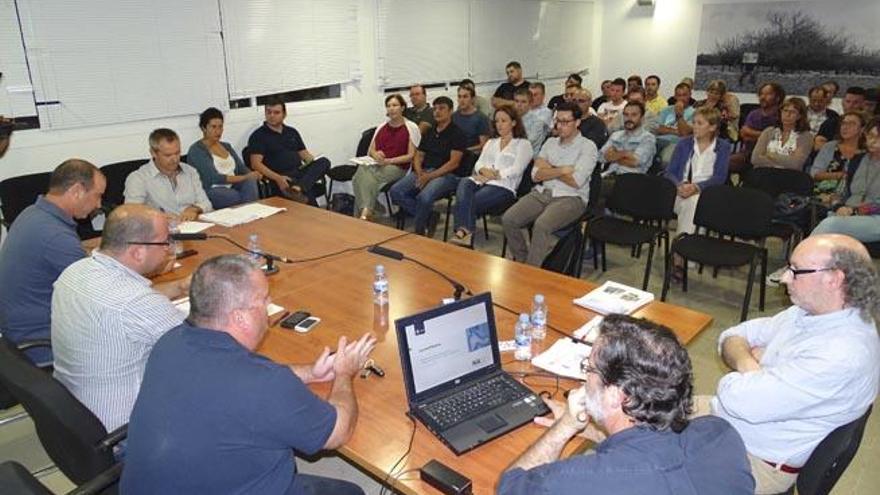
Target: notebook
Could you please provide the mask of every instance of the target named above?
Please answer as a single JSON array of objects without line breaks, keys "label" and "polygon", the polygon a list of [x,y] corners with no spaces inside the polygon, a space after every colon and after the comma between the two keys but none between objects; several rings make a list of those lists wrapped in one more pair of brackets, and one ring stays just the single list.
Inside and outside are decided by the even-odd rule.
[{"label": "notebook", "polygon": [[421,422],[454,452],[459,455],[532,421],[533,418],[550,412],[540,397],[502,370],[492,303],[490,293],[484,293],[469,298],[396,320],[395,324],[409,409],[412,415]]}]

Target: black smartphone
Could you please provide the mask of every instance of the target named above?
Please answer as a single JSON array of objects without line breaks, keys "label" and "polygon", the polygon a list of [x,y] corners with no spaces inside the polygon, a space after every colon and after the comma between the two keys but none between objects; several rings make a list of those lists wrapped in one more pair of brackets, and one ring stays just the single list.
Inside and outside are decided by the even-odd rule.
[{"label": "black smartphone", "polygon": [[300,310],[293,313],[288,316],[281,321],[280,324],[283,328],[291,329],[292,330],[301,322],[312,315],[309,312]]}]

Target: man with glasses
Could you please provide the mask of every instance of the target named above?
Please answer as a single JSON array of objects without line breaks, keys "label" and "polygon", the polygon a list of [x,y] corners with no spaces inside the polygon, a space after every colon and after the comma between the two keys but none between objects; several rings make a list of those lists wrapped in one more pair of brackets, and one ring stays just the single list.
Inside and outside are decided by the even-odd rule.
[{"label": "man with glasses", "polygon": [[[577,106],[570,103],[563,103],[556,109],[556,129],[558,136],[548,139],[535,160],[532,172],[532,179],[538,186],[506,211],[502,218],[503,227],[514,259],[539,267],[559,239],[553,233],[578,219],[584,213],[589,197],[589,180],[597,160],[597,149],[594,143],[580,135],[578,130],[581,114]],[[531,241],[528,245],[524,231],[530,224],[532,228]]]},{"label": "man with glasses", "polygon": [[782,278],[794,305],[772,317],[758,318],[726,330],[719,336],[719,349],[724,362],[734,370],[720,379],[716,397],[697,397],[697,413],[716,415],[730,422],[743,438],[759,494],[784,492],[795,483],[798,473],[816,447],[831,431],[862,416],[877,396],[880,377],[880,342],[875,321],[880,312],[880,298],[877,293],[880,279],[865,247],[853,238],[841,235],[812,235],[800,243],[791,255],[788,268]]},{"label": "man with glasses", "polygon": [[189,278],[155,285],[147,277],[166,271],[174,261],[173,241],[169,240],[168,219],[163,213],[144,205],[122,205],[113,210],[105,225],[99,249],[89,256],[69,266],[57,280],[52,301],[51,339],[55,356],[54,375],[76,397],[98,417],[108,431],[126,424],[138,393],[146,362],[153,345],[166,331],[182,322],[185,316],[169,300],[185,295],[189,284]]},{"label": "man with glasses", "polygon": [[[587,486],[590,493],[671,494],[697,493],[715,495],[753,494],[754,486],[742,441],[728,423],[718,418],[689,419],[692,405],[692,368],[687,352],[669,329],[642,319],[616,314],[605,317],[590,355],[581,366],[586,378],[581,388],[570,391],[566,404],[547,400],[555,418],[536,418],[535,422],[549,427],[542,437],[515,461],[501,477],[498,494],[561,494],[584,493]],[[597,443],[593,452],[559,460],[565,444],[578,434]]]}]

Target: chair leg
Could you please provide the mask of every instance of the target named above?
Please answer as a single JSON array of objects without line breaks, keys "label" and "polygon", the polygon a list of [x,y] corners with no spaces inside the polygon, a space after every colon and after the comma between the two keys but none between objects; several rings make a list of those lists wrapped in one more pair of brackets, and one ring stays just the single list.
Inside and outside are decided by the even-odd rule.
[{"label": "chair leg", "polygon": [[649,244],[646,265],[643,281],[642,290],[648,291],[647,290],[652,264],[652,260],[654,252],[654,241],[653,238]]},{"label": "chair leg", "polygon": [[[332,193],[332,189],[334,180],[330,177],[329,182],[327,189],[325,193],[325,199],[327,204],[325,209],[329,210],[330,208],[330,198]],[[359,212],[355,212],[355,214],[359,214]]]},{"label": "chair leg", "polygon": [[760,255],[756,252],[750,261],[750,265],[745,294],[741,314],[741,322],[745,321],[747,317],[755,274],[757,263]]},{"label": "chair leg", "polygon": [[682,291],[686,293],[688,289],[688,280],[689,274],[688,259],[683,257],[682,256],[683,261],[682,278]]},{"label": "chair leg", "polygon": [[607,271],[607,262],[606,247],[606,243],[601,241],[600,245],[602,260],[602,271],[603,273]]},{"label": "chair leg", "polygon": [[485,238],[488,242],[489,238],[487,217],[487,216],[488,215],[483,215],[482,219],[483,221],[484,232]]},{"label": "chair leg", "polygon": [[759,284],[759,310],[763,312],[765,307],[766,280],[767,274],[767,259],[768,255],[766,249],[762,249],[761,254],[761,272]]},{"label": "chair leg", "polygon": [[502,258],[506,258],[506,253],[507,241],[506,236],[504,236],[502,246],[501,256]]},{"label": "chair leg", "polygon": [[593,253],[593,262],[594,270],[598,270],[598,244],[596,240],[595,239],[591,239],[591,244]]},{"label": "chair leg", "polygon": [[661,294],[661,301],[665,301],[668,290],[669,289],[671,273],[672,263],[672,256],[666,256],[664,266],[664,275]]},{"label": "chair leg", "polygon": [[451,197],[447,199],[446,217],[444,224],[444,232],[443,241],[447,243],[448,237],[450,216],[451,212],[452,199]]}]

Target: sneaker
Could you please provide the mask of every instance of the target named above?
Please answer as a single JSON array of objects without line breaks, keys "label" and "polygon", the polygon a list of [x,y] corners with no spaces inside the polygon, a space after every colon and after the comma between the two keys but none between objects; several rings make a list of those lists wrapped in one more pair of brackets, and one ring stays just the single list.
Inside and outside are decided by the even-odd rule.
[{"label": "sneaker", "polygon": [[769,286],[777,286],[780,284],[782,276],[783,276],[787,269],[787,267],[782,267],[777,270],[773,272],[766,277],[766,284]]},{"label": "sneaker", "polygon": [[473,234],[462,230],[463,231],[457,231],[450,240],[450,243],[460,246],[470,248],[472,240]]}]

